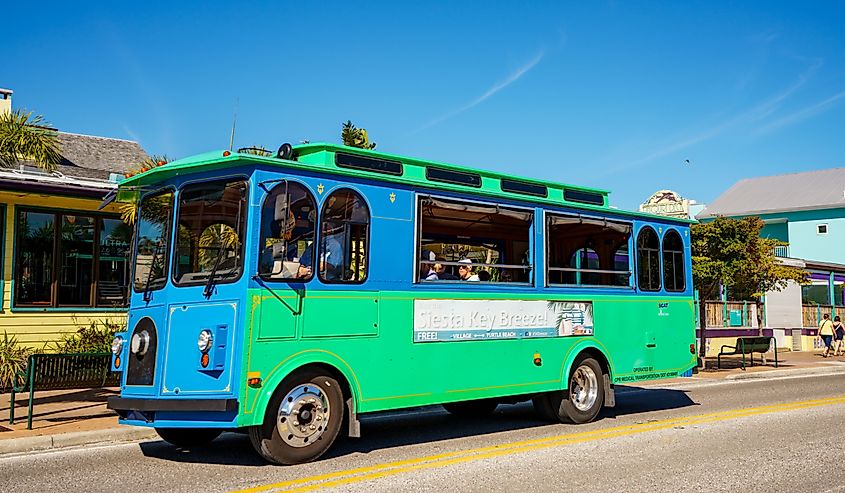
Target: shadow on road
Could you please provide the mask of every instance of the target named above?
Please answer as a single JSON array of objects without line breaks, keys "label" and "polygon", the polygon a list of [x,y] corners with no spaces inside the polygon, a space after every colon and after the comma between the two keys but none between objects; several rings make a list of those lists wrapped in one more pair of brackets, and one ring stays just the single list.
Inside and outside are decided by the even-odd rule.
[{"label": "shadow on road", "polygon": [[[475,418],[467,418],[450,415],[438,405],[406,411],[389,412],[361,418],[362,439],[353,439],[340,437],[324,457],[329,458],[416,444],[434,442],[470,436],[477,436],[553,425],[538,418],[529,402],[513,405],[500,405],[492,415]],[[162,441],[142,443],[140,447],[145,456],[171,461],[250,466],[263,466],[267,465],[254,451],[247,436],[243,434],[226,433],[209,445],[197,450],[180,449]],[[658,389],[618,386],[616,407],[603,409],[598,420],[611,419],[625,415],[680,408],[696,405],[682,390]],[[577,425],[570,425],[572,431],[577,430]]]},{"label": "shadow on road", "polygon": [[599,418],[613,418],[633,414],[676,409],[700,405],[690,399],[686,392],[681,390],[652,388],[645,388],[626,386],[616,386],[616,406],[612,408],[605,408]]}]

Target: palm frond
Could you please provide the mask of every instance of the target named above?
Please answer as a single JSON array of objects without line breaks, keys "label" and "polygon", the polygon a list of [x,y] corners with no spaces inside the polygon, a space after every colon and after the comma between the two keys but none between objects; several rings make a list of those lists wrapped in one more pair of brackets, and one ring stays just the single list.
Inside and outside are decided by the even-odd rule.
[{"label": "palm frond", "polygon": [[39,167],[49,172],[54,171],[60,162],[61,158],[57,133],[41,115],[35,115],[22,109],[19,109],[0,115],[0,167],[13,167],[21,161],[31,160]]}]

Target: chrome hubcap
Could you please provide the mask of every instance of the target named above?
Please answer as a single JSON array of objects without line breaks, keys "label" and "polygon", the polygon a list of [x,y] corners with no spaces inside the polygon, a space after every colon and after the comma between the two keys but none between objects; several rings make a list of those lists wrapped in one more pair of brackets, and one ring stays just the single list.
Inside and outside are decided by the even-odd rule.
[{"label": "chrome hubcap", "polygon": [[279,409],[277,421],[277,428],[283,441],[289,445],[298,448],[305,447],[314,442],[321,440],[330,418],[330,408],[328,398],[323,390],[313,383],[299,385],[292,389],[284,398]]},{"label": "chrome hubcap", "polygon": [[571,377],[569,389],[570,401],[579,411],[586,412],[592,409],[596,402],[598,395],[598,382],[596,374],[591,367],[584,365],[578,367]]}]

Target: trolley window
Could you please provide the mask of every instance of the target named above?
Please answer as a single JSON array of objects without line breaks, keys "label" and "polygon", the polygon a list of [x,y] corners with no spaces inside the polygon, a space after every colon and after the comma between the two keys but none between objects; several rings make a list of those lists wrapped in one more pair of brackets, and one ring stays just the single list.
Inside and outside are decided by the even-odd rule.
[{"label": "trolley window", "polygon": [[546,221],[547,234],[548,284],[556,285],[629,286],[631,273],[628,252],[628,246],[632,228],[630,223],[617,222],[601,218],[554,214],[548,214]]},{"label": "trolley window", "polygon": [[243,269],[243,241],[245,225],[247,186],[246,182],[241,180],[219,180],[185,186],[180,192],[177,222],[176,257],[174,264],[174,283],[178,285],[191,285],[218,282],[232,282],[238,279]]},{"label": "trolley window", "polygon": [[172,216],[174,201],[174,192],[169,191],[148,195],[141,201],[137,214],[138,220],[136,251],[134,273],[134,288],[136,292],[159,289],[164,286],[167,275],[168,257]]},{"label": "trolley window", "polygon": [[368,267],[370,211],[364,200],[357,192],[347,189],[340,189],[328,196],[322,211],[320,241],[319,274],[321,281],[333,283],[362,283],[367,279]]},{"label": "trolley window", "polygon": [[419,198],[419,257],[417,262],[418,282],[439,281],[473,281],[495,283],[532,283],[531,227],[534,211],[491,204],[470,202],[424,196]]},{"label": "trolley window", "polygon": [[660,273],[660,253],[659,240],[657,235],[653,228],[646,226],[640,232],[637,239],[637,260],[638,282],[640,290],[645,291],[659,291],[661,286]]},{"label": "trolley window", "polygon": [[314,260],[312,255],[316,233],[317,209],[313,194],[301,183],[283,181],[274,187],[264,200],[261,216],[261,230],[259,244],[259,256],[258,273],[262,278],[270,280],[292,280],[307,281],[313,277]]},{"label": "trolley window", "polygon": [[666,291],[673,292],[681,292],[685,290],[685,268],[683,242],[681,237],[677,231],[670,229],[664,236],[662,248],[663,256],[663,280]]}]

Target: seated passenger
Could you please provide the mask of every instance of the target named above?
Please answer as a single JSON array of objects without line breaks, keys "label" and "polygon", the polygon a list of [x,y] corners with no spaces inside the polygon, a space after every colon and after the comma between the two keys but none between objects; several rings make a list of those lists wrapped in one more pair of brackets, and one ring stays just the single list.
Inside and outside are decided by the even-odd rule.
[{"label": "seated passenger", "polygon": [[478,275],[473,273],[472,261],[467,258],[463,258],[458,262],[465,265],[460,265],[458,270],[461,280],[468,281],[478,281],[480,280]]},{"label": "seated passenger", "polygon": [[[451,273],[447,271],[445,266],[439,262],[434,265],[434,270],[435,270],[440,280],[460,280],[460,278]],[[439,261],[443,259],[437,259]]]},{"label": "seated passenger", "polygon": [[312,276],[312,256],[313,248],[314,242],[308,244],[299,260],[299,264],[298,271],[296,277],[298,279],[309,280]]},{"label": "seated passenger", "polygon": [[478,272],[478,277],[480,281],[485,282],[489,282],[491,277],[489,271],[485,270],[482,270]]},{"label": "seated passenger", "polygon": [[343,275],[344,271],[344,251],[341,242],[344,238],[343,233],[339,234],[329,235],[324,236],[322,243],[322,249],[320,257],[320,264],[319,268],[322,276],[325,280],[339,280],[344,279]]},{"label": "seated passenger", "polygon": [[422,281],[435,281],[439,280],[438,273],[435,271],[433,263],[436,259],[434,252],[427,250],[421,250],[419,279]]}]

